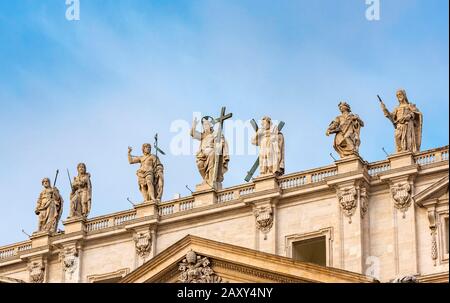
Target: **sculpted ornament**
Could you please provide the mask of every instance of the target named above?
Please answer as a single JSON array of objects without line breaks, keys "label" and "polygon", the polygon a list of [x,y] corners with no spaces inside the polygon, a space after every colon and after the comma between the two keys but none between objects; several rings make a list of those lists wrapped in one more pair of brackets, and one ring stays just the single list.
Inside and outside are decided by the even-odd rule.
[{"label": "sculpted ornament", "polygon": [[361,218],[363,219],[365,216],[368,210],[369,204],[369,198],[367,190],[365,187],[361,187],[360,190],[360,206]]},{"label": "sculpted ornament", "polygon": [[150,233],[148,232],[139,232],[141,233],[137,233],[134,237],[135,246],[137,254],[142,258],[144,258],[148,256],[151,250],[152,238]]},{"label": "sculpted ornament", "polygon": [[345,216],[349,217],[349,222],[351,225],[352,221],[351,218],[354,214],[356,210],[357,204],[357,192],[355,188],[353,187],[349,187],[351,188],[339,189],[337,191],[337,195],[339,202],[341,208]]},{"label": "sculpted ornament", "polygon": [[32,261],[28,266],[29,275],[29,279],[30,283],[43,283],[44,279],[45,271],[45,266],[44,262],[40,261]]},{"label": "sculpted ornament", "polygon": [[60,258],[62,262],[63,271],[71,275],[75,272],[77,264],[78,256],[78,251],[76,247],[67,247],[61,252],[60,257]]},{"label": "sculpted ornament", "polygon": [[[256,221],[256,225],[258,229],[262,231],[265,235],[269,232],[273,225],[273,211],[271,206],[261,206],[263,207],[258,207],[254,209],[254,213]],[[266,240],[266,235],[265,238]]]},{"label": "sculpted ornament", "polygon": [[400,183],[394,184],[391,188],[391,194],[394,201],[394,207],[403,212],[403,218],[405,218],[405,213],[411,204],[411,185],[407,182],[402,182],[404,183]]},{"label": "sculpted ornament", "polygon": [[178,282],[185,283],[221,283],[223,282],[221,277],[217,276],[210,266],[210,260],[206,257],[202,257],[197,255],[194,251],[190,250],[186,255],[185,259],[179,264],[179,270],[181,273],[178,279]]}]

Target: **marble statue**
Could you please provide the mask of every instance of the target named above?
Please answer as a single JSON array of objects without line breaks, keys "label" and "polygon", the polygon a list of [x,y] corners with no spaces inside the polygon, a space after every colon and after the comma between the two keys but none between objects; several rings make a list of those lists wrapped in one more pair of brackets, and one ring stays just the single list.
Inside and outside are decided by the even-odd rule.
[{"label": "marble statue", "polygon": [[203,184],[207,184],[211,187],[216,187],[216,184],[220,184],[224,179],[224,174],[227,172],[229,159],[228,146],[224,136],[221,132],[221,127],[219,127],[217,131],[214,130],[213,125],[214,120],[210,117],[203,117],[201,121],[203,131],[199,133],[196,129],[198,122],[196,118],[194,120],[192,126],[190,135],[193,138],[200,141],[199,149],[196,155],[196,164],[200,174],[203,179]]},{"label": "marble statue", "polygon": [[71,206],[70,213],[70,217],[87,217],[91,209],[92,187],[90,178],[90,174],[86,170],[86,165],[83,163],[79,163],[77,166],[78,176],[74,177],[73,183],[71,185],[72,190],[70,196]]},{"label": "marble statue", "polygon": [[345,102],[340,102],[338,106],[340,111],[341,111],[341,115],[337,116],[330,124],[326,132],[326,135],[335,134],[334,142],[333,146],[334,148],[341,158],[349,157],[350,156],[359,154],[360,138],[360,129],[364,126],[364,122],[360,119],[358,115],[352,113],[350,105]]},{"label": "marble statue", "polygon": [[161,201],[162,196],[163,192],[164,182],[163,176],[164,172],[164,168],[158,157],[155,155],[151,154],[151,145],[148,143],[144,143],[142,147],[143,155],[138,157],[131,155],[132,149],[131,147],[128,147],[128,159],[130,164],[135,164],[140,163],[140,167],[136,173],[138,178],[138,182],[139,188],[142,194],[145,201]]},{"label": "marble statue", "polygon": [[43,231],[52,233],[56,232],[59,220],[62,214],[63,208],[63,200],[61,196],[57,187],[51,185],[50,178],[44,178],[42,181],[43,189],[37,201],[35,212],[38,217],[38,230],[39,232]]},{"label": "marble statue", "polygon": [[259,163],[260,175],[270,175],[274,174],[278,176],[283,175],[285,171],[284,140],[284,136],[277,125],[273,125],[272,121],[270,117],[266,116],[262,118],[262,127],[258,129],[252,139],[252,144],[258,146],[259,146]]},{"label": "marble statue", "polygon": [[391,121],[395,128],[395,138],[396,152],[402,152],[406,151],[415,152],[419,152],[421,144],[423,115],[417,108],[415,104],[409,103],[405,90],[398,90],[396,94],[399,104],[394,110],[393,112],[389,112],[381,99],[379,99],[385,116]]}]

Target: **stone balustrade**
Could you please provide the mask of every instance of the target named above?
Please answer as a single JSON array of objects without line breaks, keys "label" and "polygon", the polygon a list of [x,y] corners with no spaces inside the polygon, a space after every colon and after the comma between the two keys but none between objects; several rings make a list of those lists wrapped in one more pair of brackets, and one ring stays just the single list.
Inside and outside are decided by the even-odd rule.
[{"label": "stone balustrade", "polygon": [[136,219],[136,210],[128,210],[122,212],[116,213],[109,216],[104,216],[91,219],[86,222],[86,230],[89,232],[105,229],[110,227],[117,226],[121,225],[129,221]]},{"label": "stone balustrade", "polygon": [[391,166],[389,160],[385,160],[383,161],[379,161],[368,165],[368,174],[371,176],[375,176],[383,172],[387,171],[391,169]]},{"label": "stone balustrade", "polygon": [[0,248],[0,260],[15,256],[19,253],[25,251],[29,250],[32,248],[31,243],[32,242],[28,240],[26,241],[20,242],[13,245],[11,245]]},{"label": "stone balustrade", "polygon": [[424,151],[419,153],[414,156],[415,163],[419,164],[420,165],[426,165],[441,161],[448,161],[448,154],[449,148],[450,147],[447,146],[443,147],[431,150]]}]

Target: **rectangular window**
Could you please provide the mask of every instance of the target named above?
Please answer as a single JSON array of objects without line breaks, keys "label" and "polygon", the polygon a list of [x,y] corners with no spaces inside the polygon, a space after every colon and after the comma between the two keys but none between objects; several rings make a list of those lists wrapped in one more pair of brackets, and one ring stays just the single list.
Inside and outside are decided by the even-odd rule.
[{"label": "rectangular window", "polygon": [[307,262],[323,266],[327,265],[326,258],[327,260],[326,251],[326,236],[323,236],[304,240],[295,242],[292,243],[292,250],[293,248],[292,255],[293,259],[297,261]]}]

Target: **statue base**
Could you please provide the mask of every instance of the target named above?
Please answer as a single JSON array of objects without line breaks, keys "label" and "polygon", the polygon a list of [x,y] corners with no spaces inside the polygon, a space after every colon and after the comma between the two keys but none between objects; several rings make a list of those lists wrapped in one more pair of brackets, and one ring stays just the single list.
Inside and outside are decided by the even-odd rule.
[{"label": "statue base", "polygon": [[347,156],[339,160],[335,161],[338,170],[338,174],[342,174],[351,172],[360,171],[364,169],[366,163],[365,162],[359,155],[360,154],[356,154],[348,156]]},{"label": "statue base", "polygon": [[222,183],[220,182],[216,182],[212,185],[204,182],[200,184],[197,184],[195,188],[195,192],[207,191],[212,190],[221,190],[222,188]]},{"label": "statue base", "polygon": [[84,232],[85,228],[86,218],[82,216],[76,216],[68,218],[63,222],[63,224],[65,228],[65,234],[67,234],[77,232]]},{"label": "statue base", "polygon": [[31,235],[30,239],[32,242],[32,248],[40,247],[49,245],[50,242],[49,239],[51,237],[52,233],[47,231],[36,231],[38,232],[33,232],[32,237]]},{"label": "statue base", "polygon": [[139,218],[157,215],[158,213],[158,206],[159,200],[154,200],[150,201],[145,201],[142,203],[133,206],[136,210],[136,217]]}]

